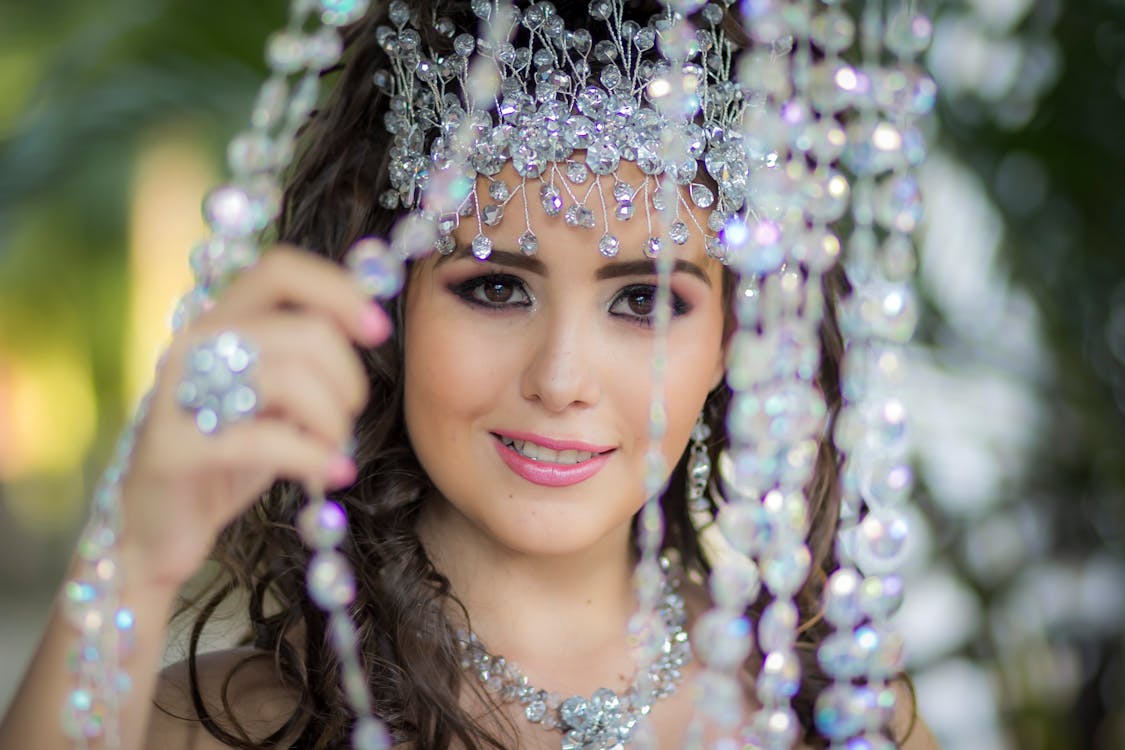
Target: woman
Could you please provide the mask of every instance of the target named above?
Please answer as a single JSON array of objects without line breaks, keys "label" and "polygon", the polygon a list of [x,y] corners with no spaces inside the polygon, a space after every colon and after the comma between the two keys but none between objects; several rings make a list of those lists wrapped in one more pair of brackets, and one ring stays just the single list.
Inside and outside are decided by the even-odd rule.
[{"label": "woman", "polygon": [[[357,572],[354,617],[374,711],[406,748],[558,747],[560,730],[473,675],[479,654],[505,655],[534,686],[564,695],[589,695],[602,688],[630,697],[642,670],[627,633],[634,613],[637,517],[646,497],[658,266],[647,252],[652,226],[603,209],[597,231],[535,197],[549,181],[507,161],[487,179],[478,174],[461,221],[450,232],[453,249],[411,262],[402,294],[385,308],[371,302],[338,261],[358,237],[386,234],[402,211],[381,203],[388,188],[397,189],[385,97],[370,85],[371,72],[388,66],[382,16],[374,13],[350,30],[347,59],[331,99],[306,128],[304,152],[287,189],[279,246],[235,279],[214,304],[177,335],[164,359],[121,491],[125,533],[119,542],[123,600],[135,611],[136,631],[125,663],[134,683],[119,705],[124,747],[346,747],[352,724],[326,618],[305,592],[310,553],[297,533],[305,488],[327,488],[349,517],[342,548]],[[690,444],[703,440],[697,419],[716,437],[704,445],[716,461],[726,441],[723,416],[730,394],[723,379],[735,278],[708,246],[709,201],[679,196],[695,231],[661,251],[674,256],[665,389],[667,412],[658,451],[671,471],[663,504],[670,600],[683,602],[688,630],[710,603],[702,578],[709,567],[688,517],[685,489]],[[807,746],[825,746],[812,721],[813,702],[826,681],[812,650],[828,630],[819,617],[822,576],[833,569],[837,458],[825,440],[810,490],[812,571],[798,594],[804,679],[794,700]],[[56,614],[0,732],[2,747],[69,747],[59,727],[40,718],[67,693],[67,627]],[[254,359],[256,407],[238,419],[220,419],[184,398],[185,369],[224,336],[229,349]],[[201,599],[188,660],[158,674],[167,617],[180,589],[213,549],[229,576]],[[197,654],[201,628],[228,595],[248,592],[251,631],[243,649]],[[682,688],[653,702],[645,724],[661,748],[683,747],[692,729],[693,690]],[[588,195],[612,195],[619,185],[649,185],[645,171],[626,159],[611,170],[596,170],[589,150],[580,173]],[[839,333],[829,313],[820,332],[823,355],[816,381],[832,410],[839,406]],[[890,730],[904,748],[933,747],[905,698]],[[691,686],[702,666],[682,659],[659,673],[672,686]],[[754,711],[755,654],[745,661],[740,724]],[[429,47],[451,46],[454,35],[437,25],[419,29]],[[473,29],[468,7],[441,7],[455,30]],[[481,219],[481,207],[500,199],[508,220]],[[837,271],[825,283],[830,302],[844,291]],[[584,18],[586,7],[562,10],[571,28]],[[658,8],[629,6],[626,12],[645,20]],[[770,599],[764,592],[748,611],[756,618]],[[497,198],[497,183],[519,189]],[[427,6],[418,17],[438,18]]]}]

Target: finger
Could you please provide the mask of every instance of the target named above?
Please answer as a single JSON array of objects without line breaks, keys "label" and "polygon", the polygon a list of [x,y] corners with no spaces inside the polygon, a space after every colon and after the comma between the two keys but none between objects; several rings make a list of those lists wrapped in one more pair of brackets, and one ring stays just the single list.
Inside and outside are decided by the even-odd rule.
[{"label": "finger", "polygon": [[268,373],[269,369],[285,362],[296,363],[317,374],[328,386],[338,402],[355,416],[367,401],[369,382],[359,356],[338,328],[325,318],[307,313],[283,312],[249,324],[245,329],[246,335],[254,340],[261,353],[259,372]]},{"label": "finger", "polygon": [[389,321],[380,307],[366,296],[346,269],[327,259],[293,247],[279,246],[265,253],[256,265],[238,276],[213,307],[201,319],[234,319],[254,316],[271,309],[293,307],[321,314],[332,320],[354,341],[371,347],[386,338],[390,331]]},{"label": "finger", "polygon": [[336,489],[350,485],[355,481],[356,471],[354,462],[335,447],[311,434],[302,431],[289,420],[262,417],[254,420],[230,425],[210,441],[218,468],[241,471],[259,471],[267,473],[276,478],[286,478],[306,485]]},{"label": "finger", "polygon": [[290,359],[273,366],[261,368],[258,380],[258,417],[283,419],[311,433],[328,445],[342,446],[352,434],[352,413],[349,407],[321,374],[304,362]]}]

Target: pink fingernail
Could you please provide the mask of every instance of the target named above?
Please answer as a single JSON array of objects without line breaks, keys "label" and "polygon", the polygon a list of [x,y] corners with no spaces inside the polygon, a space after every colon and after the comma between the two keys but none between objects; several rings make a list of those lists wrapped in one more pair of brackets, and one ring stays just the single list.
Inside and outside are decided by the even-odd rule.
[{"label": "pink fingernail", "polygon": [[331,461],[329,465],[329,480],[334,488],[340,488],[349,486],[355,482],[357,475],[357,469],[355,463],[348,457],[341,455],[337,455]]},{"label": "pink fingernail", "polygon": [[365,340],[373,344],[382,341],[386,336],[389,331],[389,325],[385,314],[379,307],[372,305],[364,309],[361,318],[361,326]]}]

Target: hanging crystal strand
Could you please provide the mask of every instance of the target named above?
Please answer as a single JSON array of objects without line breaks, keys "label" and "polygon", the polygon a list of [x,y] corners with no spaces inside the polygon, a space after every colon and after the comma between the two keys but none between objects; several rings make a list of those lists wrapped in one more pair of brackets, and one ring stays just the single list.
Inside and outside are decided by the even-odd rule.
[{"label": "hanging crystal strand", "polygon": [[[208,193],[202,208],[212,236],[192,250],[190,261],[197,284],[179,303],[172,322],[177,331],[209,306],[217,292],[233,274],[256,261],[265,232],[280,210],[280,173],[291,161],[296,130],[308,117],[317,100],[319,72],[337,62],[343,47],[335,28],[358,19],[367,8],[363,0],[293,0],[286,29],[274,35],[268,44],[267,59],[272,75],[262,87],[252,113],[250,129],[232,139],[227,152],[232,181]],[[99,747],[113,750],[120,747],[120,699],[128,692],[131,680],[120,664],[130,649],[135,615],[120,604],[121,583],[116,544],[122,533],[120,485],[129,467],[136,432],[146,415],[151,390],[141,401],[130,424],[123,433],[94,496],[91,517],[77,547],[79,564],[75,577],[63,586],[64,611],[79,633],[70,659],[77,683],[68,694],[63,712],[63,727],[77,748]],[[369,742],[359,747],[381,748],[387,745]],[[380,737],[380,733],[367,730],[365,736]]]},{"label": "hanging crystal strand", "polygon": [[123,530],[120,511],[120,484],[128,467],[137,429],[144,417],[150,396],[145,395],[132,421],[120,437],[111,460],[95,492],[91,516],[79,541],[76,574],[63,587],[63,612],[77,631],[77,638],[66,659],[75,677],[75,685],[68,694],[62,712],[62,727],[77,749],[96,745],[113,750],[121,746],[119,704],[131,689],[131,679],[120,663],[128,655],[134,630],[134,616],[131,610],[120,605],[121,586],[117,542]]},{"label": "hanging crystal strand", "polygon": [[[758,646],[763,656],[755,690],[762,707],[752,717],[749,740],[761,748],[787,750],[798,740],[799,722],[790,702],[800,686],[801,672],[795,649],[799,616],[794,598],[809,574],[812,557],[806,544],[808,513],[804,489],[811,479],[826,409],[814,382],[819,354],[817,331],[823,310],[818,269],[807,266],[808,225],[823,226],[821,196],[826,176],[809,172],[798,135],[810,125],[814,75],[808,42],[810,2],[743,4],[743,17],[754,44],[739,59],[740,80],[751,102],[742,129],[750,152],[759,160],[752,178],[747,215],[731,219],[723,229],[723,242],[743,279],[734,305],[739,327],[732,342],[728,380],[734,394],[727,420],[731,459],[721,474],[728,503],[717,519],[726,539],[743,554],[756,559],[771,599],[757,623]],[[756,580],[747,570],[740,579],[746,596],[757,594]],[[720,592],[715,571],[711,588]],[[764,356],[771,350],[782,356]]]},{"label": "hanging crystal strand", "polygon": [[[645,254],[656,259],[657,287],[654,303],[653,350],[649,415],[649,438],[643,482],[646,501],[640,512],[638,527],[639,560],[635,572],[634,587],[639,608],[628,624],[629,636],[638,644],[641,657],[645,664],[656,662],[668,637],[667,627],[659,615],[664,579],[669,572],[661,567],[661,551],[664,535],[664,520],[661,502],[669,469],[662,452],[667,429],[666,378],[668,355],[668,333],[672,309],[671,278],[675,255],[668,233],[678,199],[678,185],[667,176],[658,182],[653,203],[656,225],[650,227]],[[691,24],[679,13],[666,7],[664,17],[658,25],[658,42],[672,63],[664,74],[648,84],[648,93],[657,109],[670,117],[683,106],[686,95],[681,67],[691,52],[681,42],[694,33]],[[633,743],[639,748],[655,747],[655,735],[642,721]],[[678,146],[674,135],[661,141],[661,158],[665,160]],[[650,705],[656,701],[655,685],[642,687],[641,702]],[[675,128],[668,128],[664,134],[674,133]]]},{"label": "hanging crystal strand", "polygon": [[347,534],[347,520],[343,508],[336,502],[326,499],[322,491],[309,487],[309,500],[298,516],[298,529],[303,541],[313,552],[306,575],[308,593],[314,602],[327,613],[329,640],[340,662],[344,695],[356,719],[352,734],[352,747],[358,750],[390,750],[392,741],[384,725],[374,717],[368,680],[357,654],[358,633],[349,612],[356,590],[354,573],[348,560],[339,549]]},{"label": "hanging crystal strand", "polygon": [[[899,391],[905,347],[917,321],[917,305],[911,283],[915,262],[911,234],[921,219],[921,201],[913,169],[922,161],[925,146],[912,121],[933,107],[933,82],[913,65],[913,58],[928,46],[931,23],[907,1],[883,16],[882,2],[870,2],[864,11],[861,32],[863,66],[853,101],[857,110],[843,161],[855,176],[854,226],[845,261],[854,292],[842,307],[841,324],[848,342],[848,359],[841,378],[844,402],[835,431],[836,444],[845,456],[838,554],[842,567],[831,576],[825,590],[825,617],[837,630],[823,641],[817,657],[834,681],[818,699],[814,717],[818,728],[839,750],[857,741],[875,750],[897,746],[885,734],[894,709],[894,692],[888,683],[903,667],[902,638],[889,620],[902,601],[902,580],[897,572],[907,552],[907,523],[903,507],[913,487],[907,452],[906,417]],[[884,62],[883,46],[894,58]]]}]

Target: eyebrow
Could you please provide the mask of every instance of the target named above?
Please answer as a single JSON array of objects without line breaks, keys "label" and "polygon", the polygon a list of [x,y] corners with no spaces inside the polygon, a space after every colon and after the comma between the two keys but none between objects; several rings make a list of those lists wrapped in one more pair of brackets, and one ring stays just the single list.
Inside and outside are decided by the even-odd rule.
[{"label": "eyebrow", "polygon": [[[648,258],[610,262],[598,268],[595,275],[596,280],[603,280],[629,276],[658,276],[657,260]],[[484,262],[521,269],[542,276],[548,276],[546,264],[538,258],[520,253],[498,249],[493,249],[488,259]],[[710,287],[713,282],[701,266],[686,260],[676,258],[673,267],[673,272],[683,272],[697,277]],[[477,262],[482,262],[473,255],[469,245],[462,244],[457,246],[453,252],[439,257],[434,266],[434,269],[449,261],[468,257]]]}]

